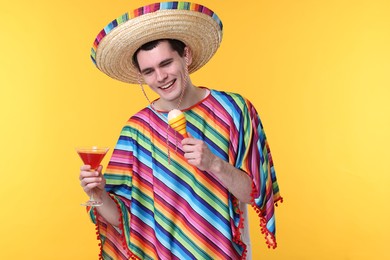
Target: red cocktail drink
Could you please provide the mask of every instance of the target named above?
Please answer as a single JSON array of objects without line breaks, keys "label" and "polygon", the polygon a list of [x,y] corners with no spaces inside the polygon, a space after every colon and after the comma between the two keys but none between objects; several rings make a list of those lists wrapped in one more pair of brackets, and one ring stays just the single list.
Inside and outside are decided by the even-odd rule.
[{"label": "red cocktail drink", "polygon": [[92,150],[88,151],[78,151],[78,153],[84,163],[84,164],[92,166],[91,167],[91,169],[97,169],[105,155],[107,151],[105,150]]}]

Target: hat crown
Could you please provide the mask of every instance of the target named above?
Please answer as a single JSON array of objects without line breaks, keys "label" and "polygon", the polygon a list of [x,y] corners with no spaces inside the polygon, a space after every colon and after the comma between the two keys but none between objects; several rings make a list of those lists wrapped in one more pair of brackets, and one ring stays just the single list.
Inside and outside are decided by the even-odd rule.
[{"label": "hat crown", "polygon": [[109,23],[97,36],[92,46],[91,55],[92,60],[98,68],[112,78],[129,83],[137,83],[139,79],[138,76],[138,71],[132,63],[132,58],[135,52],[144,44],[151,41],[161,39],[176,39],[181,41],[191,48],[193,55],[193,61],[189,68],[189,72],[191,73],[197,70],[207,63],[216,52],[222,40],[222,23],[218,16],[211,10],[203,5],[187,2],[162,2],[147,5],[136,9],[131,12],[126,13]]}]

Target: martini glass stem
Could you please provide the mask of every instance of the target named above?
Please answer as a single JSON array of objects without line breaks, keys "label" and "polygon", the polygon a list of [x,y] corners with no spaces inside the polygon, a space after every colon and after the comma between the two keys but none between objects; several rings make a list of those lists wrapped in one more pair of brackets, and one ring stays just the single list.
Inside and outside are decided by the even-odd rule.
[{"label": "martini glass stem", "polygon": [[85,203],[81,205],[86,206],[101,206],[103,203],[100,201],[96,200],[94,196],[94,192],[92,190],[90,196],[90,197],[88,201]]}]

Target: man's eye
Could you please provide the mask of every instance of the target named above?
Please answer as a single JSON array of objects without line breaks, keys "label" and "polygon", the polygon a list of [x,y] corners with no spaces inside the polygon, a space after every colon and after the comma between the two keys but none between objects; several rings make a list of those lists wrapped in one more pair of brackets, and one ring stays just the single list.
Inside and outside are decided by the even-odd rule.
[{"label": "man's eye", "polygon": [[160,65],[163,67],[170,65],[172,62],[173,61],[168,61],[163,63]]}]

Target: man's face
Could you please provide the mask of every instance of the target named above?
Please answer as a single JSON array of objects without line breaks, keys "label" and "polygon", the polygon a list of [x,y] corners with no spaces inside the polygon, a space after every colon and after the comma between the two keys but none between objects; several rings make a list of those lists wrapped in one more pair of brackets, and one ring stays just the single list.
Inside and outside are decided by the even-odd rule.
[{"label": "man's face", "polygon": [[143,77],[146,84],[160,96],[160,101],[167,105],[177,104],[184,86],[183,86],[188,80],[185,71],[186,63],[185,58],[180,56],[177,52],[173,50],[167,41],[161,41],[156,47],[151,50],[146,51],[142,50],[138,52],[137,58],[141,74]]}]

